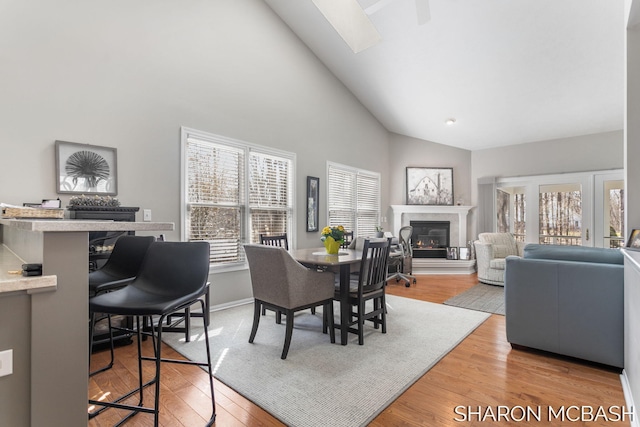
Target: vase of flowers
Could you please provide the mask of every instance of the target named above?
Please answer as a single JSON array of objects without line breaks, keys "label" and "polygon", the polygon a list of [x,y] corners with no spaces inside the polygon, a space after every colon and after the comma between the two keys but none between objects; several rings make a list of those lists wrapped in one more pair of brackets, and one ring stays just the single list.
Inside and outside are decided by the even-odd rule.
[{"label": "vase of flowers", "polygon": [[321,234],[322,234],[321,240],[323,241],[327,254],[337,254],[341,246],[344,242],[344,227],[340,225],[336,227],[324,227]]}]

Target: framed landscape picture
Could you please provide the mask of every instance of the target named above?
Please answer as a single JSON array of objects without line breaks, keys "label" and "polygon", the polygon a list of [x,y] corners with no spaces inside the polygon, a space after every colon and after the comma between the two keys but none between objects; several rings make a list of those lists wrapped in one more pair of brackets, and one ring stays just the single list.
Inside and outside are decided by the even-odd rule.
[{"label": "framed landscape picture", "polygon": [[117,195],[117,153],[115,148],[106,147],[62,141],[55,141],[57,193],[62,194],[109,195]]},{"label": "framed landscape picture", "polygon": [[407,166],[406,171],[407,205],[453,205],[454,196],[453,193],[453,168],[408,167]]}]

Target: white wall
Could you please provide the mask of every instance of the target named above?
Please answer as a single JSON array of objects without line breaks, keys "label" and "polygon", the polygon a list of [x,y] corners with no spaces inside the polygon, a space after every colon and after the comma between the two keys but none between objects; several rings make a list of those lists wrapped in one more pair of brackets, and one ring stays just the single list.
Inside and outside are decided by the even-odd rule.
[{"label": "white wall", "polygon": [[[489,177],[510,177],[534,175],[556,174],[572,172],[618,169],[624,169],[624,143],[623,130],[611,132],[523,144],[504,147],[472,151],[471,156],[472,205],[478,205],[478,192],[477,181],[482,178]],[[473,219],[470,234],[476,237],[476,214],[472,212]]]},{"label": "white wall", "polygon": [[[0,139],[0,202],[19,204],[57,197],[55,188],[54,143],[55,139],[113,147],[118,149],[118,197],[123,205],[151,209],[154,221],[174,221],[179,231],[179,189],[180,125],[297,153],[296,206],[304,207],[296,212],[297,246],[304,247],[319,245],[319,233],[305,233],[305,192],[307,175],[321,177],[321,189],[326,187],[326,160],[339,162],[382,173],[382,206],[388,206],[388,133],[294,35],[263,2],[228,0],[178,2],[170,0],[116,0],[105,2],[29,0],[4,3],[0,6]],[[247,272],[213,276],[212,304],[251,297]],[[326,219],[326,197],[323,191],[320,200],[321,225]],[[166,234],[169,240],[179,239],[178,231]]]}]

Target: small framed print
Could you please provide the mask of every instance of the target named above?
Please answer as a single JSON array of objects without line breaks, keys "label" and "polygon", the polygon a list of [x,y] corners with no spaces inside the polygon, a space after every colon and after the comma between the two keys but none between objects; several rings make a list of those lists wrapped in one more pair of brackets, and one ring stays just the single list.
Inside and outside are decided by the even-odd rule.
[{"label": "small framed print", "polygon": [[319,227],[318,225],[319,219],[319,178],[310,176],[307,176],[307,232],[318,231]]},{"label": "small framed print", "polygon": [[456,247],[449,247],[446,249],[447,253],[447,259],[452,260],[458,260],[458,248]]},{"label": "small framed print", "polygon": [[114,148],[56,140],[55,142],[57,194],[117,195],[117,150]]},{"label": "small framed print", "polygon": [[626,245],[626,248],[629,249],[640,251],[640,229],[632,229],[631,233]]},{"label": "small framed print", "polygon": [[460,260],[469,260],[470,257],[469,248],[465,247],[460,247],[459,250],[458,254]]}]

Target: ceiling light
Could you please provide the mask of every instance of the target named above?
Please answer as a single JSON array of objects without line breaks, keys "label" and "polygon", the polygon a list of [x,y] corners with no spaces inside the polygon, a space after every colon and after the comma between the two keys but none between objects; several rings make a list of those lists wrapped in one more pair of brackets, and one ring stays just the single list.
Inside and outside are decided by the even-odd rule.
[{"label": "ceiling light", "polygon": [[445,120],[445,124],[449,126],[451,126],[455,124],[456,123],[456,119],[454,118],[449,118]]}]

